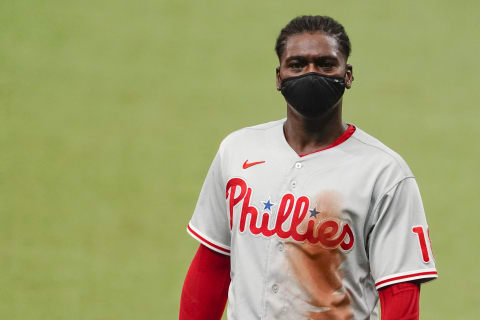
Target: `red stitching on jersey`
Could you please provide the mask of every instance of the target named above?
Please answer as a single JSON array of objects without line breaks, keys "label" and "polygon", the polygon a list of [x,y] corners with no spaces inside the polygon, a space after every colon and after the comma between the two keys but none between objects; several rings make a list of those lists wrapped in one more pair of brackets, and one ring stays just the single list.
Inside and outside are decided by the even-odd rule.
[{"label": "red stitching on jersey", "polygon": [[196,232],[188,225],[187,226],[188,230],[200,240],[202,241],[200,242],[204,242],[209,245],[221,251],[229,254],[230,252],[230,250],[226,249],[214,244],[211,242],[207,240],[201,236]]},{"label": "red stitching on jersey", "polygon": [[434,275],[438,275],[437,271],[432,271],[428,272],[423,272],[411,274],[407,275],[399,276],[381,281],[375,284],[377,287],[388,282],[390,282],[403,279],[415,277],[424,276]]}]

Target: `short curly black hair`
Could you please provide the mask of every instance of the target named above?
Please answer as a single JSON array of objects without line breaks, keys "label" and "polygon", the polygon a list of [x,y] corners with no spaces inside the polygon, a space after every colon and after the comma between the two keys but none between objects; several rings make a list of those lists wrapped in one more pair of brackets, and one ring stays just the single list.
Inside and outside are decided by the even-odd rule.
[{"label": "short curly black hair", "polygon": [[297,34],[306,33],[323,32],[337,40],[341,52],[342,52],[346,59],[350,56],[351,50],[351,44],[348,36],[343,26],[334,19],[328,16],[322,16],[318,15],[314,16],[308,15],[299,16],[290,21],[281,31],[276,41],[275,50],[279,60],[281,60],[288,38],[293,35]]}]

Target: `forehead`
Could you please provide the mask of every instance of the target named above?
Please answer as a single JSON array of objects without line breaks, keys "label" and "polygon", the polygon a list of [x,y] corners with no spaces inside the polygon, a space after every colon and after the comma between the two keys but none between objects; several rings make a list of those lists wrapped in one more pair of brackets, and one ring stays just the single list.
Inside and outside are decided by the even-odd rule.
[{"label": "forehead", "polygon": [[322,32],[317,32],[313,33],[303,33],[290,36],[287,40],[282,58],[283,61],[293,56],[300,56],[311,57],[328,56],[337,57],[339,60],[344,59],[343,55],[339,49],[338,43],[336,39]]}]

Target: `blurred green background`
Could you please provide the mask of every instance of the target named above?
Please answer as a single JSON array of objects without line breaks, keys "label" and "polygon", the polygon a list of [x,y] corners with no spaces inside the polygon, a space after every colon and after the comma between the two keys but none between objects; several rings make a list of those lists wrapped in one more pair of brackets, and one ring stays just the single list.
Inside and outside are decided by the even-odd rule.
[{"label": "blurred green background", "polygon": [[478,1],[219,1],[98,0],[68,1],[1,0],[0,9],[0,319],[176,319],[183,278],[198,244],[185,231],[207,169],[223,137],[238,128],[285,117],[285,102],[275,89],[274,68],[278,64],[272,47],[279,31],[292,17],[302,14],[328,14],[344,24],[353,44],[354,85],[344,99],[344,117],[400,153],[415,172],[424,198],[440,279],[422,287],[421,319],[478,319],[478,267],[479,187],[479,91],[475,80],[480,71],[477,56],[480,50],[478,14],[480,7]]}]

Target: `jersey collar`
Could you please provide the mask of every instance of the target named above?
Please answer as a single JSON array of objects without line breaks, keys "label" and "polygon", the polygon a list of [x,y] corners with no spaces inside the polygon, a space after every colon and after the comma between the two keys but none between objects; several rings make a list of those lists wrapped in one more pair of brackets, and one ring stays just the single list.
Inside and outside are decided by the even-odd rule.
[{"label": "jersey collar", "polygon": [[353,125],[349,124],[348,127],[344,133],[339,137],[331,144],[328,146],[312,152],[305,154],[299,154],[300,157],[302,157],[319,152],[332,148],[339,145],[344,142],[352,136],[356,129],[357,128]]}]

